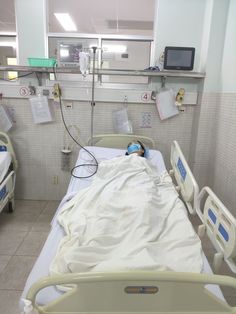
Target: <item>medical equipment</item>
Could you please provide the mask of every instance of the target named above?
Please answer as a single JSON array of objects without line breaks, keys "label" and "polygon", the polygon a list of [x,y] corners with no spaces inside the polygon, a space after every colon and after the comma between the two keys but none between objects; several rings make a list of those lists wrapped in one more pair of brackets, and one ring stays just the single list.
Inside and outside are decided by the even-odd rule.
[{"label": "medical equipment", "polygon": [[[63,123],[64,126],[67,133],[74,142],[75,143],[81,148],[86,151],[89,156],[93,159],[89,161],[89,163],[77,165],[73,168],[71,170],[71,175],[74,177],[79,179],[84,178],[84,179],[92,176],[97,172],[98,164],[98,163],[95,157],[89,150],[84,147],[83,143],[80,143],[79,139],[76,139],[73,135],[70,130],[71,127],[76,128],[75,126],[67,126],[64,115],[62,106],[61,91],[59,84],[55,84],[57,85],[56,91],[57,89],[57,96],[59,103],[61,115]],[[87,176],[82,177],[74,174],[74,170],[82,167],[92,167],[93,169],[92,173],[91,173]],[[93,113],[92,113],[91,116],[91,127],[92,130],[93,125]],[[93,104],[95,102],[92,102],[92,108],[92,112],[93,112]],[[95,47],[93,51],[96,51]],[[56,77],[56,73],[54,71],[54,73]],[[91,130],[91,134],[94,132]],[[64,141],[65,143],[65,139],[64,137]],[[65,149],[67,148],[63,148],[63,150]],[[77,130],[78,132],[78,127]],[[68,148],[67,151],[69,150]]]},{"label": "medical equipment", "polygon": [[184,88],[180,88],[176,96],[175,100],[175,104],[177,107],[181,107],[184,99],[185,92]]},{"label": "medical equipment", "polygon": [[164,69],[167,70],[193,70],[195,53],[195,48],[191,47],[181,47],[167,46],[166,48],[165,46],[164,57]]},{"label": "medical equipment", "polygon": [[[94,111],[95,103],[94,99],[95,85],[95,59],[97,47],[93,46],[95,47],[92,47],[93,53],[93,58],[92,75],[92,86],[91,109],[91,124],[90,126],[91,130],[90,135],[92,142],[93,140],[93,133],[94,117]],[[93,141],[91,144],[93,145]]]},{"label": "medical equipment", "polygon": [[127,101],[128,99],[126,95],[124,98],[123,104],[123,108],[116,110],[114,110],[112,114],[113,122],[113,128],[115,133],[122,134],[124,133],[125,134],[133,133],[133,129],[132,122],[129,118],[128,115],[128,105]]},{"label": "medical equipment", "polygon": [[71,155],[72,151],[69,149],[62,149],[61,152],[62,153],[61,156],[61,170],[65,171],[69,171],[71,170],[70,165]]},{"label": "medical equipment", "polygon": [[125,105],[124,108],[117,110],[113,111],[112,116],[113,120],[113,124],[114,132],[115,132],[119,134],[125,133],[124,134],[128,133],[132,133],[132,124],[128,117],[127,107]]},{"label": "medical equipment", "polygon": [[57,58],[58,64],[59,66],[64,67],[78,67],[80,64],[80,53],[83,49],[83,47],[82,43],[74,42],[58,42],[58,49],[57,47],[58,54]]},{"label": "medical equipment", "polygon": [[[44,247],[29,277],[22,297],[28,299],[39,313],[70,313],[93,312],[135,312],[174,313],[178,312],[197,313],[235,313],[235,309],[227,305],[218,286],[223,285],[236,288],[236,280],[228,277],[212,275],[206,258],[204,258],[204,274],[167,271],[137,271],[97,272],[60,275],[42,279],[38,281],[41,277],[47,276],[48,272],[45,265],[50,263],[56,252],[58,244],[64,235],[55,217],[52,222],[52,228]],[[195,206],[198,193],[198,187],[189,169],[177,142],[174,142],[171,149],[171,164],[175,166],[173,171],[176,177],[183,200]],[[116,157],[120,158],[125,155],[125,150],[104,148],[104,143],[107,143],[108,147],[116,145],[125,147],[129,141],[135,140],[136,136],[123,134],[121,139],[116,135],[96,136],[94,140],[98,147],[89,147],[99,162]],[[184,207],[180,206],[173,211],[168,217],[172,220],[167,221],[165,231],[162,236],[165,242],[166,236],[172,238],[174,242],[179,232],[188,238],[188,233],[193,234],[193,229],[187,217]],[[91,184],[90,180],[75,180],[72,177],[67,194],[63,200],[56,214],[56,218],[63,209],[63,204],[68,204],[79,189],[85,189]],[[157,165],[158,174],[170,188],[171,182],[167,174],[164,162],[160,152],[150,149],[150,161],[153,165]],[[75,284],[74,288],[66,293],[59,292],[53,285]],[[84,161],[89,157],[82,149],[78,162]],[[152,139],[138,137],[145,145],[153,143]],[[227,232],[230,239],[232,234],[233,245],[235,246],[234,234]],[[200,202],[200,206],[206,207],[205,203]],[[83,174],[87,170],[83,168]]]},{"label": "medical equipment", "polygon": [[[70,135],[68,133],[66,129],[64,130],[63,143],[63,147],[61,151],[61,170],[67,171],[71,171],[71,164],[70,166],[71,161],[71,157],[73,148],[75,143],[74,142]],[[79,128],[75,125],[68,125],[67,127],[70,133],[76,140],[81,142],[80,136],[80,132]]]},{"label": "medical equipment", "polygon": [[79,60],[80,70],[83,76],[85,77],[89,70],[89,62],[90,60],[89,53],[88,53],[81,51],[79,54]]},{"label": "medical equipment", "polygon": [[6,205],[8,203],[9,212],[12,212],[14,209],[14,193],[16,177],[16,172],[18,165],[13,147],[10,139],[8,135],[0,131],[0,213]]}]

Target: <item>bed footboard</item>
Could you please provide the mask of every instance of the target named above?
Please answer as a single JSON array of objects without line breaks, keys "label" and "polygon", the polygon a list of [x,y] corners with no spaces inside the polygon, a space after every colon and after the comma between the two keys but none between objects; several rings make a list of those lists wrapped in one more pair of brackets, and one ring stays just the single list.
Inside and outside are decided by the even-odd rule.
[{"label": "bed footboard", "polygon": [[186,204],[188,209],[191,214],[196,214],[196,203],[197,197],[199,193],[199,188],[197,183],[183,154],[177,141],[173,141],[171,148],[171,164],[172,168],[169,173],[174,176],[177,183],[176,187],[181,196]]},{"label": "bed footboard", "polygon": [[[232,313],[236,313],[236,308],[229,306],[224,300],[220,299],[208,290],[206,285],[225,285],[230,287],[236,289],[236,279],[224,276],[199,274],[195,273],[157,272],[123,272],[119,273],[94,273],[72,274],[50,277],[42,279],[32,286],[28,293],[27,298],[28,306],[32,306],[40,313],[68,314],[89,313],[177,313]],[[49,304],[42,306],[37,305],[35,301],[37,293],[42,289],[51,285],[64,285],[67,284],[73,284],[76,286]]]},{"label": "bed footboard", "polygon": [[215,271],[218,271],[220,267],[223,260],[225,261],[233,272],[236,273],[236,220],[233,216],[215,194],[209,187],[204,187],[201,191],[197,199],[196,209],[197,213],[201,220],[203,224],[199,226],[199,236],[203,236],[206,232],[214,247],[216,250],[216,255],[215,253],[213,264]]}]

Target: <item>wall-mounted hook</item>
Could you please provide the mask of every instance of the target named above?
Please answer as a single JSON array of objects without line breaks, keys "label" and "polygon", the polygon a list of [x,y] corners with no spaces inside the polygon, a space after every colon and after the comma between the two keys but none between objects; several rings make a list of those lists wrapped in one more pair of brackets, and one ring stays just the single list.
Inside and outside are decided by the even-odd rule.
[{"label": "wall-mounted hook", "polygon": [[164,88],[165,88],[166,78],[166,76],[162,76],[161,79],[161,87]]},{"label": "wall-mounted hook", "polygon": [[157,92],[153,91],[151,93],[151,99],[155,101],[156,99],[156,93]]},{"label": "wall-mounted hook", "polygon": [[129,96],[125,95],[123,100],[125,104],[126,103],[128,102],[128,97]]}]

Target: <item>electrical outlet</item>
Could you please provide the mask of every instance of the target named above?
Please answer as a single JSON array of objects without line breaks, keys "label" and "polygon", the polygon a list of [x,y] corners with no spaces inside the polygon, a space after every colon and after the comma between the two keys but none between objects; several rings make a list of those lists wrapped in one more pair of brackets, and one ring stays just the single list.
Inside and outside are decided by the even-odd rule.
[{"label": "electrical outlet", "polygon": [[43,95],[45,96],[49,96],[49,94],[50,94],[48,89],[43,89]]},{"label": "electrical outlet", "polygon": [[151,128],[152,126],[152,116],[151,112],[142,112],[141,117],[141,123],[140,127],[143,128]]},{"label": "electrical outlet", "polygon": [[65,108],[68,109],[73,109],[73,103],[72,102],[68,102],[66,103],[65,104]]}]

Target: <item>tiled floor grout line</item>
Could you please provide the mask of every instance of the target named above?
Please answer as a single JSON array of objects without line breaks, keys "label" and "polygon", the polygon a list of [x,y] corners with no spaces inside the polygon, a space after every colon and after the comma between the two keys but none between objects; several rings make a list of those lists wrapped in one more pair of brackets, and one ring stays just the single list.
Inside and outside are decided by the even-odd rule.
[{"label": "tiled floor grout line", "polygon": [[[17,247],[13,254],[7,255],[5,253],[5,256],[11,256],[10,258],[0,273],[0,275],[2,274],[11,261],[14,256],[18,256],[16,255],[15,254],[20,246],[23,242],[25,238],[26,238],[29,233],[29,231],[28,231],[25,236],[24,236],[22,240]],[[2,289],[0,289],[0,290],[4,290]],[[1,253],[0,255],[1,257]]]}]

